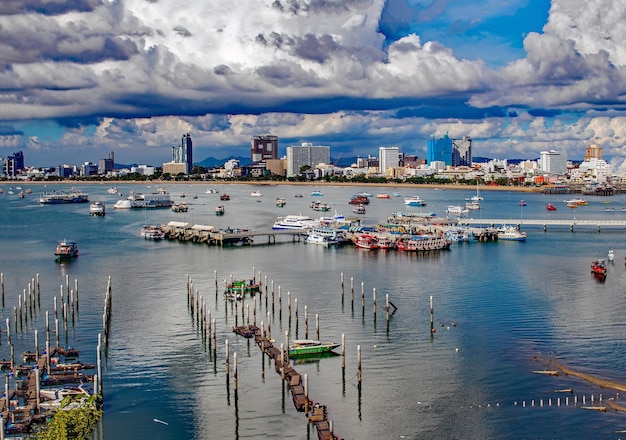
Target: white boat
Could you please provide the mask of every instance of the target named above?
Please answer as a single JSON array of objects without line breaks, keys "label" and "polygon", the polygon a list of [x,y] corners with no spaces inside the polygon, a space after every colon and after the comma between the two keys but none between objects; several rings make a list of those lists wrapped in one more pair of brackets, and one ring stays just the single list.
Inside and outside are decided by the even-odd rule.
[{"label": "white boat", "polygon": [[353,207],[353,212],[356,214],[362,215],[366,214],[366,210],[364,206],[364,205],[361,204],[354,208]]},{"label": "white boat", "polygon": [[613,249],[609,249],[608,253],[608,257],[607,258],[609,262],[613,262],[615,257]]},{"label": "white boat", "polygon": [[261,192],[257,190],[258,191],[252,191],[251,194],[252,197],[261,197],[262,195],[262,193]]},{"label": "white boat", "polygon": [[399,191],[395,191],[393,194],[394,197],[401,197],[402,195]]},{"label": "white boat", "polygon": [[447,205],[445,212],[449,214],[459,215],[463,215],[468,213],[469,211],[470,210],[459,205],[449,205],[448,207]]},{"label": "white boat", "polygon": [[207,189],[205,192],[205,193],[210,194],[214,194],[219,192],[218,190],[214,189]]},{"label": "white boat", "polygon": [[152,208],[169,208],[173,206],[173,203],[170,199],[169,193],[160,192],[148,194],[135,193],[134,191],[131,191],[128,197],[117,201],[113,207],[117,209]]},{"label": "white boat", "polygon": [[310,217],[301,214],[299,215],[288,215],[284,217],[278,217],[272,227],[273,230],[307,230],[317,225],[317,222]]},{"label": "white boat", "polygon": [[405,205],[410,206],[426,206],[426,201],[425,201],[418,196],[416,195],[417,196],[405,197],[404,202]]},{"label": "white boat", "polygon": [[310,195],[313,196],[317,197],[320,196],[324,196],[324,193],[318,190],[313,190],[315,191],[312,191]]},{"label": "white boat", "polygon": [[140,237],[150,240],[160,240],[166,236],[160,226],[156,225],[143,225],[140,231]]},{"label": "white boat", "polygon": [[105,206],[102,202],[98,201],[95,201],[90,204],[89,213],[92,216],[105,216]]},{"label": "white boat", "polygon": [[469,201],[471,202],[466,202],[465,207],[469,210],[479,210],[480,208],[481,207],[479,202],[477,201]]},{"label": "white boat", "polygon": [[85,388],[84,388],[82,384],[76,387],[64,387],[60,388],[40,389],[40,397],[46,399],[53,400],[62,399],[67,396],[71,396],[82,395],[87,397],[91,395],[91,392]]},{"label": "white boat", "polygon": [[340,242],[337,239],[330,236],[322,235],[315,232],[310,232],[305,239],[305,243],[314,244],[324,246],[336,245]]},{"label": "white boat", "polygon": [[115,187],[112,187],[106,190],[110,194],[118,194],[118,188],[114,186]]},{"label": "white boat", "polygon": [[527,237],[527,234],[512,226],[504,226],[497,231],[498,240],[520,241],[524,241]]}]

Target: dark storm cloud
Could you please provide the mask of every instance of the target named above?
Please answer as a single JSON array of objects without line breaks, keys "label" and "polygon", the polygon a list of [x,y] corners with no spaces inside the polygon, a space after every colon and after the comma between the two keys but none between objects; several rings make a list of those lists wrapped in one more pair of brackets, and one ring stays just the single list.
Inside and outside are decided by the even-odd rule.
[{"label": "dark storm cloud", "polygon": [[0,15],[14,15],[32,12],[44,15],[58,15],[70,12],[90,12],[102,4],[102,0],[2,0],[0,3]]}]

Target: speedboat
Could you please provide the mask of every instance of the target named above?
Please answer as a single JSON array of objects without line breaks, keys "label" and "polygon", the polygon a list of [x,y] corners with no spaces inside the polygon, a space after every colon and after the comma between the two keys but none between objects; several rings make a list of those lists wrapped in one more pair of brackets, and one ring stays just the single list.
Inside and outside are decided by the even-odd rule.
[{"label": "speedboat", "polygon": [[315,191],[312,191],[310,195],[313,196],[317,197],[320,196],[324,196],[324,193],[318,190],[313,190]]},{"label": "speedboat", "polygon": [[505,226],[498,230],[497,235],[498,240],[520,241],[524,241],[527,237],[526,232],[521,232],[518,228],[510,226]]},{"label": "speedboat", "polygon": [[294,340],[290,346],[288,350],[289,356],[294,357],[305,355],[312,355],[326,353],[330,352],[336,348],[340,346],[340,344],[332,342],[322,342],[315,340],[303,339],[305,340]]},{"label": "speedboat", "polygon": [[57,261],[65,260],[77,257],[78,255],[78,251],[77,242],[65,240],[61,242],[56,246],[55,255]]},{"label": "speedboat", "polygon": [[551,211],[556,211],[556,206],[550,203],[547,203],[546,208],[546,210]]},{"label": "speedboat", "polygon": [[261,197],[262,195],[262,193],[260,191],[256,190],[257,191],[252,191],[251,194],[252,197]]},{"label": "speedboat", "polygon": [[307,230],[317,225],[314,219],[308,216],[302,215],[288,215],[284,217],[278,217],[274,224],[272,228],[274,230]]},{"label": "speedboat", "polygon": [[602,275],[606,275],[607,272],[606,267],[605,260],[603,259],[597,259],[592,261],[591,266],[591,272],[595,274]]}]

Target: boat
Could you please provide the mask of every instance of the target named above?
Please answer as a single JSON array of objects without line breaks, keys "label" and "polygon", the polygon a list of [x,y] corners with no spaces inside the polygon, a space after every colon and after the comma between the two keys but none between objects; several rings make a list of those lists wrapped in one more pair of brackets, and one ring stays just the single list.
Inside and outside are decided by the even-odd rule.
[{"label": "boat", "polygon": [[217,205],[215,209],[215,213],[217,216],[221,216],[225,214],[225,207],[222,205]]},{"label": "boat", "polygon": [[33,191],[29,188],[28,188],[24,190],[24,193],[27,194],[31,194],[32,192]]},{"label": "boat", "polygon": [[140,237],[150,240],[160,240],[165,238],[165,234],[159,225],[143,225],[140,231]]},{"label": "boat", "polygon": [[53,388],[47,389],[43,388],[39,390],[40,397],[45,399],[52,400],[62,399],[68,396],[75,396],[80,395],[89,397],[92,393],[81,384],[78,386],[70,386],[58,388]]},{"label": "boat", "polygon": [[284,207],[286,203],[286,202],[285,198],[281,197],[277,197],[279,198],[276,198],[276,206],[279,207]]},{"label": "boat", "polygon": [[448,207],[447,205],[445,212],[449,214],[459,215],[463,215],[468,213],[469,211],[470,210],[459,205],[449,205]]},{"label": "boat", "polygon": [[378,239],[376,236],[369,234],[362,234],[357,237],[354,242],[356,247],[359,248],[371,250],[375,250],[378,249]]},{"label": "boat", "polygon": [[131,191],[128,197],[117,201],[113,207],[116,209],[126,209],[149,208],[171,208],[174,204],[170,199],[170,194],[160,192],[147,194],[137,193]]},{"label": "boat", "polygon": [[393,194],[394,197],[401,197],[402,195],[399,191],[395,191]]},{"label": "boat", "polygon": [[591,272],[595,274],[602,275],[606,275],[607,271],[605,261],[604,259],[596,259],[592,261],[591,266]]},{"label": "boat", "polygon": [[[344,244],[349,241],[346,236],[344,231],[335,227],[329,226],[320,226],[322,225],[313,227],[309,230],[307,238],[313,235],[320,237],[327,237],[327,244]],[[317,239],[310,239],[316,244],[324,244],[322,243],[317,243]]]},{"label": "boat", "polygon": [[230,199],[230,195],[225,193],[220,195],[220,200],[223,201],[229,201]]},{"label": "boat", "polygon": [[62,191],[58,192],[43,193],[39,199],[39,203],[44,204],[56,204],[79,203],[85,203],[89,202],[88,195],[80,191],[75,191],[67,192]]},{"label": "boat", "polygon": [[263,195],[260,191],[256,190],[254,191],[252,191],[251,194],[252,197],[261,197]]},{"label": "boat", "polygon": [[477,201],[468,201],[470,202],[466,202],[465,207],[469,210],[479,210],[480,208],[481,207],[479,202]]},{"label": "boat", "polygon": [[338,238],[333,238],[332,236],[328,235],[321,234],[315,231],[311,231],[307,236],[304,241],[309,244],[314,244],[323,246],[327,246],[339,244]]},{"label": "boat", "polygon": [[366,209],[365,209],[364,205],[361,204],[357,206],[351,210],[356,214],[363,215],[366,213]]},{"label": "boat", "polygon": [[527,206],[528,204],[528,202],[524,200],[520,200],[518,203],[519,206]]},{"label": "boat", "polygon": [[404,204],[408,206],[426,206],[426,201],[425,201],[418,196],[416,195],[417,196],[405,197],[404,200]]},{"label": "boat", "polygon": [[396,247],[396,241],[388,237],[378,237],[378,248],[384,250],[395,249]]},{"label": "boat", "polygon": [[467,200],[473,202],[479,202],[484,200],[482,196],[481,197],[478,184],[478,180],[476,183],[476,195],[466,199]]},{"label": "boat", "polygon": [[574,209],[578,208],[579,205],[577,203],[573,202],[568,202],[566,206],[569,208],[573,208]]},{"label": "boat", "polygon": [[304,231],[316,226],[316,222],[310,216],[300,215],[288,215],[284,217],[278,217],[272,227],[273,230],[300,230]]},{"label": "boat", "polygon": [[215,189],[208,189],[204,192],[207,194],[214,194],[219,193],[219,191]]},{"label": "boat", "polygon": [[504,226],[497,230],[497,236],[498,240],[520,241],[524,241],[527,237],[526,232],[521,232],[518,228],[511,226]]},{"label": "boat", "polygon": [[331,210],[331,206],[320,201],[313,201],[315,202],[311,202],[310,207],[314,210],[324,212],[330,211]]},{"label": "boat", "polygon": [[315,191],[312,191],[310,195],[313,196],[317,197],[318,196],[324,196],[324,193],[318,190],[313,190]]},{"label": "boat", "polygon": [[3,194],[4,192],[4,191],[1,187],[0,189],[0,194]]},{"label": "boat", "polygon": [[547,203],[546,206],[546,210],[549,211],[556,211],[556,206],[551,203]]},{"label": "boat", "polygon": [[322,342],[315,340],[304,339],[302,340],[293,340],[288,350],[290,357],[294,357],[310,355],[316,355],[330,352],[341,345],[333,342]]},{"label": "boat", "polygon": [[588,202],[583,199],[579,198],[574,198],[572,199],[564,200],[564,204],[565,202],[567,205],[571,204],[575,204],[579,206],[584,206],[588,205]]},{"label": "boat", "polygon": [[302,198],[305,196],[302,194],[298,193],[297,195],[296,193],[294,197],[298,198]]},{"label": "boat", "polygon": [[21,198],[25,198],[25,193],[22,191],[21,191],[18,193],[18,197]]},{"label": "boat", "polygon": [[108,188],[107,191],[109,194],[118,194],[118,192],[119,192],[117,187],[115,185],[114,187]]},{"label": "boat", "polygon": [[610,263],[614,262],[614,259],[615,257],[613,249],[609,249],[607,258]]},{"label": "boat", "polygon": [[361,205],[361,204],[365,205],[370,203],[370,201],[368,197],[363,195],[356,195],[352,196],[349,202],[349,204],[357,205]]},{"label": "boat", "polygon": [[612,207],[606,207],[605,210],[605,212],[613,212],[616,210]]},{"label": "boat", "polygon": [[376,198],[383,199],[390,199],[391,197],[391,195],[387,193],[380,193],[376,195]]},{"label": "boat", "polygon": [[411,252],[435,250],[445,250],[450,248],[451,242],[443,236],[435,235],[418,235],[408,238],[404,238],[397,241],[396,246],[398,250]]},{"label": "boat", "polygon": [[56,260],[59,261],[78,257],[78,251],[77,242],[65,240],[57,244],[55,251]]},{"label": "boat", "polygon": [[251,294],[255,293],[260,292],[261,286],[253,280],[237,279],[226,285],[225,294],[229,299],[242,299],[246,293]]},{"label": "boat", "polygon": [[171,208],[172,211],[175,212],[179,213],[182,212],[188,212],[188,206],[186,203],[182,202],[180,203],[174,203]]},{"label": "boat", "polygon": [[103,203],[99,201],[95,201],[90,204],[89,211],[89,215],[92,216],[105,216],[106,211],[104,203]]}]

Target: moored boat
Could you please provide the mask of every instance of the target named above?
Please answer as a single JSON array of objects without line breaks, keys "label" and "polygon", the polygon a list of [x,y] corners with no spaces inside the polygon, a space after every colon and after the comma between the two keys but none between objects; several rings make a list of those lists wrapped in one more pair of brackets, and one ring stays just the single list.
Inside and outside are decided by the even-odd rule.
[{"label": "moored boat", "polygon": [[404,238],[397,241],[396,246],[398,250],[413,252],[419,251],[440,250],[445,250],[450,248],[451,242],[446,239],[445,237],[436,235],[418,235],[408,238]]},{"label": "moored boat", "polygon": [[311,217],[303,215],[288,215],[284,217],[278,217],[272,227],[273,230],[306,230],[316,226],[316,222]]},{"label": "moored boat", "polygon": [[286,203],[286,202],[285,198],[281,197],[277,197],[279,198],[276,198],[276,206],[279,207],[284,207]]},{"label": "moored boat", "polygon": [[380,193],[376,195],[376,198],[383,199],[390,199],[391,197],[391,195],[387,193]]},{"label": "moored boat", "polygon": [[339,244],[339,241],[331,236],[327,235],[319,234],[321,233],[311,231],[305,239],[305,243],[318,245],[325,246],[329,246]]},{"label": "moored boat", "polygon": [[469,201],[471,202],[466,202],[465,207],[469,210],[477,210],[481,207],[479,202],[477,201]]},{"label": "moored boat", "polygon": [[359,248],[371,250],[375,250],[378,249],[378,239],[376,236],[369,234],[364,234],[357,236],[354,242],[356,247]]},{"label": "moored boat", "polygon": [[288,349],[290,357],[293,357],[328,353],[341,345],[333,342],[323,342],[316,340],[302,339],[304,340],[293,340]]},{"label": "moored boat", "polygon": [[521,232],[518,228],[511,226],[504,226],[497,231],[497,236],[498,240],[520,241],[524,241],[527,237],[526,232]]},{"label": "moored boat", "polygon": [[610,263],[614,262],[615,255],[613,249],[609,249],[607,258]]},{"label": "moored boat", "polygon": [[366,214],[366,210],[364,206],[365,205],[361,205],[363,204],[359,205],[352,209],[355,214],[359,214],[362,215]]},{"label": "moored boat", "polygon": [[161,227],[157,225],[143,225],[140,231],[140,237],[150,240],[160,240],[164,238],[165,234]]},{"label": "moored boat", "polygon": [[426,202],[417,195],[413,196],[404,198],[404,204],[408,206],[426,206]]},{"label": "moored boat", "polygon": [[89,202],[88,195],[80,191],[75,191],[67,192],[62,191],[58,192],[43,193],[39,199],[39,203],[44,204],[57,204],[80,203],[85,203]]},{"label": "moored boat", "polygon": [[57,244],[55,251],[56,260],[59,261],[78,257],[78,251],[77,242],[65,240]]},{"label": "moored boat", "polygon": [[364,195],[355,195],[350,199],[349,204],[357,205],[361,205],[361,204],[365,205],[370,203],[370,201],[368,197]]},{"label": "moored boat", "polygon": [[528,202],[524,200],[520,200],[518,203],[519,206],[527,206],[528,204]]},{"label": "moored boat", "polygon": [[313,190],[315,191],[312,191],[310,195],[313,196],[317,197],[320,196],[324,196],[324,193],[318,190]]},{"label": "moored boat", "polygon": [[470,210],[459,205],[449,205],[448,207],[447,205],[445,212],[449,214],[459,215],[463,215],[468,213],[469,211]]},{"label": "moored boat", "polygon": [[171,208],[172,211],[175,212],[188,212],[188,206],[186,203],[182,202],[180,203],[174,203]]},{"label": "moored boat", "polygon": [[259,292],[261,288],[260,284],[255,282],[254,280],[237,279],[232,281],[231,283],[226,284],[225,295],[230,299],[241,299],[246,293],[253,294]]},{"label": "moored boat", "polygon": [[222,205],[218,205],[217,207],[216,205],[215,214],[219,216],[220,216],[225,214],[225,207]]},{"label": "moored boat", "polygon": [[260,191],[256,190],[254,191],[252,191],[251,194],[252,197],[261,197],[263,195]]},{"label": "moored boat", "polygon": [[89,212],[90,216],[105,216],[106,212],[104,203],[103,203],[99,201],[95,201],[90,204]]},{"label": "moored boat", "polygon": [[113,207],[116,209],[126,209],[149,208],[168,208],[172,207],[174,203],[170,199],[169,193],[160,192],[148,194],[135,193],[134,191],[131,191],[128,197],[117,201]]},{"label": "moored boat", "polygon": [[229,201],[230,199],[230,195],[225,193],[220,195],[220,200],[223,201]]},{"label": "moored boat", "polygon": [[603,259],[596,259],[592,261],[591,266],[591,272],[595,274],[602,275],[606,275],[607,272],[605,260]]}]

